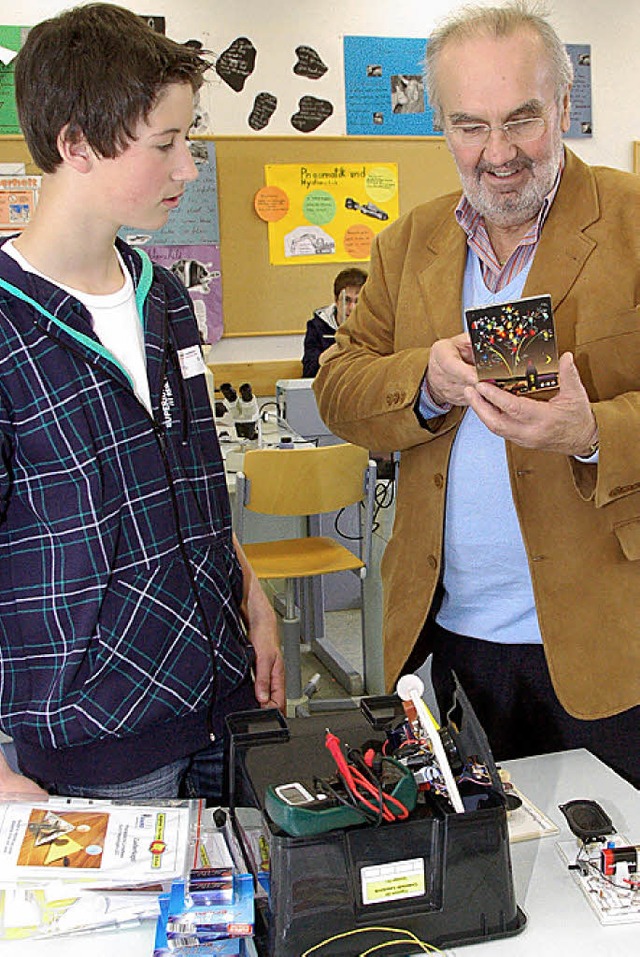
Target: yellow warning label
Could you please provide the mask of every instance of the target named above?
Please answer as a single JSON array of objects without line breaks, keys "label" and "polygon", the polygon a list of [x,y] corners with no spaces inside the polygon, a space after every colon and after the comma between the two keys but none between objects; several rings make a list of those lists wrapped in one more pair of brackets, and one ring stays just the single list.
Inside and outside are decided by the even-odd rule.
[{"label": "yellow warning label", "polygon": [[421,859],[396,864],[370,867],[362,869],[361,874],[363,897],[363,904],[371,904],[421,896],[426,893],[424,867]]}]

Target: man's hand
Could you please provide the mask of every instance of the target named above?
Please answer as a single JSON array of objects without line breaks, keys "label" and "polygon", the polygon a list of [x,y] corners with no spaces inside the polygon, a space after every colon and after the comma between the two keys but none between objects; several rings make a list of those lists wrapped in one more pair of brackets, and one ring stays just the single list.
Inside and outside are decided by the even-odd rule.
[{"label": "man's hand", "polygon": [[467,403],[489,429],[497,435],[523,447],[578,456],[588,455],[591,446],[597,439],[597,426],[586,391],[582,383],[571,353],[564,353],[559,360],[559,391],[548,402],[514,395],[487,382],[480,382],[465,389]]},{"label": "man's hand", "polygon": [[48,793],[41,788],[32,780],[23,775],[12,771],[0,750],[0,800],[9,798],[16,795],[24,795],[29,797],[38,798],[48,797]]},{"label": "man's hand", "polygon": [[472,349],[468,334],[462,333],[454,337],[436,341],[431,348],[429,362],[426,372],[426,381],[430,397],[439,406],[449,405],[465,406],[469,404],[465,389],[475,386],[478,380],[473,360]]},{"label": "man's hand", "polygon": [[275,614],[235,535],[233,535],[234,546],[243,572],[243,598],[241,611],[249,640],[253,646],[256,655],[255,674],[255,692],[257,700],[262,708],[276,707],[284,711],[286,705],[284,663],[280,649],[277,622]]}]

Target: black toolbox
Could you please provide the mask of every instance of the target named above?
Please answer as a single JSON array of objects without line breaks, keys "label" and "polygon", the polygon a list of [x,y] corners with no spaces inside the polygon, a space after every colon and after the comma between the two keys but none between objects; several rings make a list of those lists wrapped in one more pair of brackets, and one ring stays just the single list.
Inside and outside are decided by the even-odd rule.
[{"label": "black toolbox", "polygon": [[[351,745],[359,748],[364,740],[385,737],[385,728],[402,717],[402,705],[394,695],[363,699],[362,709],[287,720],[277,711],[245,712],[230,717],[232,759],[243,767],[263,817],[270,844],[270,893],[263,938],[257,942],[264,957],[300,957],[313,947],[314,957],[350,957],[394,939],[389,929],[408,931],[432,946],[447,947],[496,939],[520,933],[527,921],[515,902],[506,816],[506,800],[486,738],[459,684],[454,703],[456,722],[446,724],[462,758],[476,756],[490,769],[491,782],[477,808],[458,814],[436,806],[418,805],[407,820],[377,826],[366,824],[307,837],[293,837],[278,830],[263,809],[266,787],[319,775],[328,777],[336,769],[323,744],[326,727]],[[384,948],[388,954],[417,953],[421,949],[408,943],[404,950]]]}]

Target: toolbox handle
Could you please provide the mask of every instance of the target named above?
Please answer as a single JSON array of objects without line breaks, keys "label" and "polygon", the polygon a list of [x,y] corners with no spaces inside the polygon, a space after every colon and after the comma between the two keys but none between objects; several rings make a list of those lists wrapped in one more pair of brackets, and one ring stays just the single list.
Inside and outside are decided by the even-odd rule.
[{"label": "toolbox handle", "polygon": [[235,814],[235,790],[236,758],[238,749],[246,749],[256,746],[290,741],[290,732],[285,717],[279,709],[275,708],[258,709],[235,712],[226,716],[225,721],[229,734],[229,811],[233,818]]},{"label": "toolbox handle", "polygon": [[386,731],[390,725],[405,715],[402,703],[396,694],[383,695],[363,697],[360,702],[360,710],[373,729],[380,731]]}]

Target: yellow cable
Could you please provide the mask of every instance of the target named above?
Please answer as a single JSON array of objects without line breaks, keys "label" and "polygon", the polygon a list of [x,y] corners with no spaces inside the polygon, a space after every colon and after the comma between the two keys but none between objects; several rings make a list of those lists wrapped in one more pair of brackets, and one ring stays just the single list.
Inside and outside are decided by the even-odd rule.
[{"label": "yellow cable", "polygon": [[[396,927],[376,926],[369,926],[371,927],[359,928],[329,937],[307,949],[300,957],[307,957],[316,951],[321,949],[329,944],[339,940],[365,933],[375,932],[379,932],[395,934],[401,933],[407,935],[406,940],[397,940],[393,942],[394,944],[405,943],[413,943],[420,947],[424,953],[441,953],[443,952],[429,944],[419,940],[411,931]],[[385,944],[378,946],[388,946]],[[373,950],[378,949],[374,947]]]},{"label": "yellow cable", "polygon": [[413,944],[418,947],[424,953],[443,953],[439,949],[432,946],[413,936],[384,942],[368,949],[360,953],[359,957],[365,957],[377,951],[388,947],[397,946],[403,944]]}]

